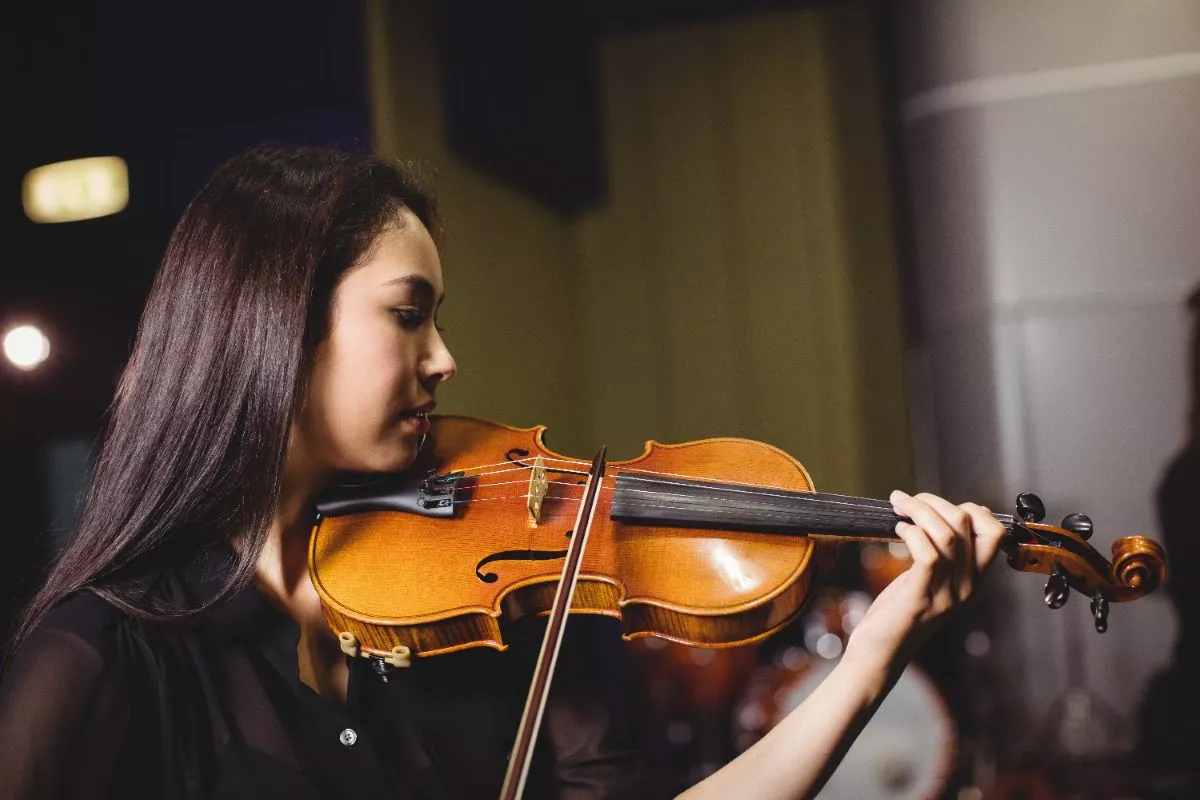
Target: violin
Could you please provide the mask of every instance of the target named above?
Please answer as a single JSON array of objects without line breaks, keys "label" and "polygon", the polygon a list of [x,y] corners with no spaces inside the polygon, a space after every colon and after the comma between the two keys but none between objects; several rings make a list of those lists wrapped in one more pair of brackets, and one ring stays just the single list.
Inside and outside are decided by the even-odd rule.
[{"label": "violin", "polygon": [[[412,655],[427,656],[480,646],[506,649],[500,618],[549,612],[587,479],[587,462],[563,457],[544,446],[545,427],[519,428],[466,417],[434,416],[427,443],[413,468],[401,473],[334,488],[319,500],[309,548],[310,572],[328,623],[353,653],[403,663]],[[625,640],[648,635],[705,648],[734,646],[762,639],[786,626],[801,610],[822,559],[814,555],[828,541],[895,541],[897,517],[888,501],[817,492],[802,463],[770,444],[735,438],[716,438],[680,444],[648,443],[638,458],[607,464],[599,489],[595,518],[570,611],[620,618]],[[993,514],[1008,528],[1003,548],[1013,569],[1046,574],[1045,598],[1051,609],[1063,606],[1071,589],[1089,597],[1097,629],[1107,628],[1109,603],[1133,601],[1153,591],[1165,578],[1165,554],[1159,543],[1139,535],[1115,540],[1111,563],[1087,543],[1093,523],[1081,513],[1068,516],[1061,527],[1042,524],[1045,508],[1035,495],[1021,494],[1015,514]]]},{"label": "violin", "polygon": [[[525,712],[535,733],[541,709],[531,709],[536,691],[544,698],[557,652],[557,640],[568,613],[599,614],[621,619],[623,639],[650,636],[711,649],[759,641],[784,627],[798,615],[833,542],[895,540],[898,518],[888,501],[817,492],[802,463],[770,444],[736,438],[717,438],[678,444],[648,443],[638,458],[607,464],[603,452],[590,464],[555,453],[544,445],[545,427],[519,428],[466,417],[437,416],[415,465],[405,472],[335,487],[319,499],[309,547],[310,576],[322,603],[324,617],[349,656],[369,658],[381,676],[420,657],[477,647],[506,648],[501,618],[549,614],[548,631]],[[1061,527],[1044,524],[1045,508],[1035,495],[1021,494],[1014,514],[993,514],[1007,528],[1002,546],[1013,569],[1046,574],[1045,603],[1061,608],[1072,589],[1089,597],[1097,631],[1106,630],[1110,603],[1133,601],[1153,591],[1165,578],[1165,551],[1146,536],[1126,536],[1113,543],[1111,563],[1087,543],[1093,523],[1081,513],[1068,516]],[[533,739],[523,719],[513,759],[526,758]],[[505,798],[520,795],[506,777]]]}]

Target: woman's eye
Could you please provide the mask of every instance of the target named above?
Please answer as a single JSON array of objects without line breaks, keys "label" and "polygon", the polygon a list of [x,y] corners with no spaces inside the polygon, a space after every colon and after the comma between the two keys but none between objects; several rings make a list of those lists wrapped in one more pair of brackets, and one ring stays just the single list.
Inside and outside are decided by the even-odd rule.
[{"label": "woman's eye", "polygon": [[418,327],[428,318],[426,314],[417,309],[405,308],[392,309],[392,314],[396,317],[402,327],[406,329],[414,329]]}]

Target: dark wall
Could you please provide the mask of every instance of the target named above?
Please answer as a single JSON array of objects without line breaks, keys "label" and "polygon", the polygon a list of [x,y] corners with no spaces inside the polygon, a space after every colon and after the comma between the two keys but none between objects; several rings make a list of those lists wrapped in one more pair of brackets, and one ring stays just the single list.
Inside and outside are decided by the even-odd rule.
[{"label": "dark wall", "polygon": [[[133,337],[142,304],[173,223],[206,176],[226,157],[263,140],[369,148],[361,9],[358,4],[310,1],[235,3],[227,0],[187,6],[139,1],[112,4],[68,0],[64,3],[30,4],[1,24],[3,110],[9,143],[0,155],[0,330],[18,321],[37,321],[51,336],[53,352],[45,367],[27,375],[0,363],[0,496],[7,518],[0,536],[6,555],[0,562],[0,629],[36,583],[38,569],[54,545],[47,528],[63,523],[50,476],[56,467],[62,484],[62,443],[94,442]],[[26,220],[20,202],[20,183],[27,170],[46,163],[96,155],[119,155],[129,163],[131,195],[128,209],[110,217],[74,223],[39,225]]]}]

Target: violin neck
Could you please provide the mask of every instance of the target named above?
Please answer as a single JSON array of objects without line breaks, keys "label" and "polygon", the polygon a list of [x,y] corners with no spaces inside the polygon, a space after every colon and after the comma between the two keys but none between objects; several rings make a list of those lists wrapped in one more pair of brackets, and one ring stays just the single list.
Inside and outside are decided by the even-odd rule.
[{"label": "violin neck", "polygon": [[669,527],[705,528],[759,532],[801,536],[823,536],[864,540],[896,540],[895,525],[902,519],[894,513],[890,502],[842,495],[788,490],[755,486],[621,473],[615,481],[611,518],[625,523]]}]

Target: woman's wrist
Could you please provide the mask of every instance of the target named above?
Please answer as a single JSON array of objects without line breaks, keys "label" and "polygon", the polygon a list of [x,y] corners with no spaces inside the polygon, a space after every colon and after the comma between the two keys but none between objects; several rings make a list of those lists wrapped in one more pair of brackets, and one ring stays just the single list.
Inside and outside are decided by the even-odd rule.
[{"label": "woman's wrist", "polygon": [[870,642],[861,642],[855,643],[852,638],[836,669],[846,673],[851,684],[861,687],[865,704],[873,706],[881,700],[907,665],[909,657],[903,650],[882,646],[873,647]]}]

